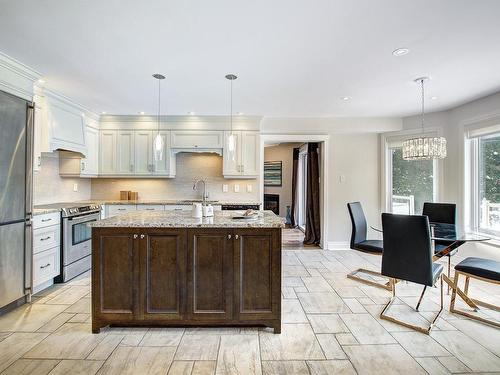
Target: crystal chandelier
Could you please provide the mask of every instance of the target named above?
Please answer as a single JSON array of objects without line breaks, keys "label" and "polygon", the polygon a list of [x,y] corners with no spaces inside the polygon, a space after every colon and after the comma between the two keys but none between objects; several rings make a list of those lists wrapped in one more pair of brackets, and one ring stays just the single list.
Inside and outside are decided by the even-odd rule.
[{"label": "crystal chandelier", "polygon": [[443,137],[424,137],[424,101],[425,97],[424,90],[424,82],[428,80],[427,76],[414,80],[421,85],[421,98],[422,102],[421,113],[422,136],[417,138],[412,138],[404,141],[402,147],[403,160],[418,160],[441,159],[445,158],[447,156],[446,143],[446,139]]},{"label": "crystal chandelier", "polygon": [[158,104],[157,127],[157,133],[154,140],[154,151],[155,161],[160,161],[163,159],[164,141],[162,136],[160,133],[160,119],[161,111],[160,113],[161,105],[161,81],[166,77],[162,75],[157,73],[152,76],[158,80]]}]

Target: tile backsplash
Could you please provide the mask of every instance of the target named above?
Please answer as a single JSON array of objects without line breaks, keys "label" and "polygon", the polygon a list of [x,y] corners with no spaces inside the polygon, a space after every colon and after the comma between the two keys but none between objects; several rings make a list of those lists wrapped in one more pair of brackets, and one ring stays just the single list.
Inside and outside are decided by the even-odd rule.
[{"label": "tile backsplash", "polygon": [[[57,151],[52,153],[42,153],[40,170],[34,174],[34,192],[33,201],[35,205],[59,202],[70,202],[90,199],[91,195],[91,180],[82,178],[62,178],[59,174],[59,155]],[[74,191],[75,184],[77,184],[77,192]]]},{"label": "tile backsplash", "polygon": [[[209,194],[209,199],[216,200],[241,201],[247,200],[256,201],[260,200],[258,179],[242,180],[224,179],[222,173],[222,157],[214,154],[179,153],[177,156],[176,177],[172,179],[160,178],[156,179],[130,178],[117,179],[113,178],[99,178],[91,180],[91,199],[119,199],[120,190],[138,191],[140,199],[196,199],[202,197],[202,184],[199,184],[198,190],[193,190],[194,179],[203,177],[207,182],[207,190]],[[223,184],[228,184],[228,193],[223,192]],[[234,192],[234,185],[239,185],[239,193]],[[247,185],[251,185],[252,192],[247,192]]]}]

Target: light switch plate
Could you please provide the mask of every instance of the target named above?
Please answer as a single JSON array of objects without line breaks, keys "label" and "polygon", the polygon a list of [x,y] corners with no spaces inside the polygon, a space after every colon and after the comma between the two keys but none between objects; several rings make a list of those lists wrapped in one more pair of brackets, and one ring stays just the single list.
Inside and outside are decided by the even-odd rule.
[{"label": "light switch plate", "polygon": [[251,193],[253,189],[253,186],[251,184],[247,184],[247,187],[246,188],[248,193]]},{"label": "light switch plate", "polygon": [[222,187],[222,191],[226,193],[228,192],[228,184],[223,184]]},{"label": "light switch plate", "polygon": [[74,183],[73,186],[73,190],[74,192],[78,192],[78,183]]},{"label": "light switch plate", "polygon": [[240,188],[239,184],[235,184],[234,187],[234,192],[237,193],[239,192]]}]

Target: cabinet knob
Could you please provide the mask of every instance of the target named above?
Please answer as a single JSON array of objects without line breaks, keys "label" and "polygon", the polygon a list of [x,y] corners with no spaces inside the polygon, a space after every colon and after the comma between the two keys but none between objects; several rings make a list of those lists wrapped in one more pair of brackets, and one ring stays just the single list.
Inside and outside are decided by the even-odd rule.
[{"label": "cabinet knob", "polygon": [[230,234],[228,234],[228,239],[231,239],[232,237],[232,235]]},{"label": "cabinet knob", "polygon": [[144,233],[143,235],[142,233],[140,236],[141,239],[144,239],[145,237]]},{"label": "cabinet knob", "polygon": [[239,235],[237,233],[235,236],[236,241],[237,240],[239,239]]},{"label": "cabinet knob", "polygon": [[137,233],[136,235],[135,233],[133,236],[134,239],[137,239],[138,237]]}]

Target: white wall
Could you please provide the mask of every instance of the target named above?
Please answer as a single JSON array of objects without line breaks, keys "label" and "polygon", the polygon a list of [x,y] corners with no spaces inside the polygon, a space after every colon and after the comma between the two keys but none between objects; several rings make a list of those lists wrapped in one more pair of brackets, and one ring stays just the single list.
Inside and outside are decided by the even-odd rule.
[{"label": "white wall", "polygon": [[[43,153],[42,156],[40,170],[34,174],[34,204],[36,205],[60,202],[72,202],[91,199],[91,183],[89,179],[77,178],[62,178],[59,174],[59,156],[57,152],[52,153]],[[73,189],[75,183],[78,184],[78,191],[74,193]]]},{"label": "white wall", "polygon": [[[350,240],[351,226],[347,208],[347,202],[361,201],[369,225],[379,225],[380,220],[379,161],[379,147],[378,134],[347,134],[345,135],[332,135],[330,146],[330,169],[328,185],[330,196],[329,225],[330,225],[329,242],[334,242],[333,247],[342,247]],[[375,238],[377,234],[369,231],[369,236]]]}]

